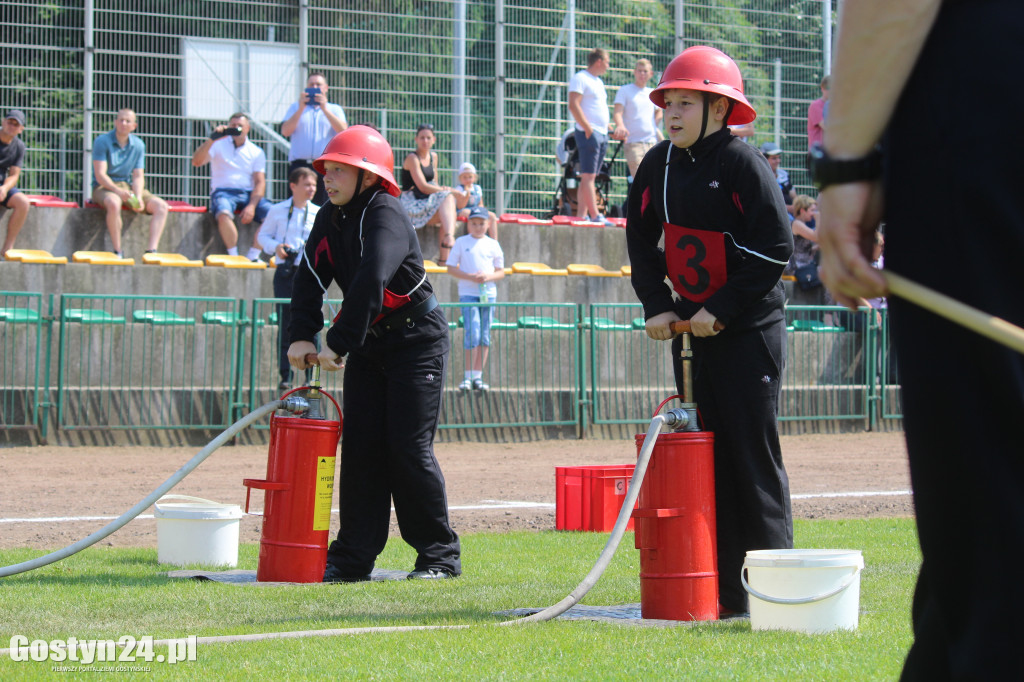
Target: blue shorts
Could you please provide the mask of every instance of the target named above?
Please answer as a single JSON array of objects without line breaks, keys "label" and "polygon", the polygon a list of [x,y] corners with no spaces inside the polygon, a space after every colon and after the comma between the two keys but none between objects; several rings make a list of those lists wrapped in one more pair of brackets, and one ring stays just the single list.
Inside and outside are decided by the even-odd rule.
[{"label": "blue shorts", "polygon": [[[490,339],[489,335],[493,306],[467,306],[462,308],[464,324],[464,348],[469,349],[481,346],[490,346]],[[458,298],[461,303],[484,303],[479,296],[463,295]]]},{"label": "blue shorts", "polygon": [[[233,216],[237,210],[242,210],[249,202],[251,192],[243,189],[218,188],[214,190],[211,196],[211,205],[210,209],[214,216],[225,213]],[[272,205],[264,196],[259,202],[255,211],[254,220],[262,223]]]},{"label": "blue shorts", "polygon": [[601,166],[604,160],[608,144],[608,139],[607,135],[595,130],[588,140],[583,131],[575,130],[574,135],[576,143],[579,162],[578,172],[582,174],[596,174],[600,173]]},{"label": "blue shorts", "polygon": [[0,201],[0,206],[8,207],[8,201],[12,197],[21,191],[15,186],[10,189],[7,194],[3,201]]}]

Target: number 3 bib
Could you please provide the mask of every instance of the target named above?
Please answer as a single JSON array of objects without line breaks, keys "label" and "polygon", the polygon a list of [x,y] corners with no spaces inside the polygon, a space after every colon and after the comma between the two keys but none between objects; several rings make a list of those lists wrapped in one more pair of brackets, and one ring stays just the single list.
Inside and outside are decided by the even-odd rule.
[{"label": "number 3 bib", "polygon": [[668,275],[674,289],[682,298],[698,303],[703,303],[725,283],[727,275],[724,234],[719,232],[691,229],[665,222],[663,226],[665,234],[665,252]]}]

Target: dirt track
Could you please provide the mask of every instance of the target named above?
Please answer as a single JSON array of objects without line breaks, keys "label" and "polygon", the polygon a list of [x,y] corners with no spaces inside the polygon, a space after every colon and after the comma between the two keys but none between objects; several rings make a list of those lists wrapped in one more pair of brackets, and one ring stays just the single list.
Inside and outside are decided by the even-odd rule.
[{"label": "dirt track", "polygon": [[[108,523],[107,519],[82,520],[10,521],[14,519],[46,519],[89,516],[116,517],[134,505],[198,452],[198,448],[97,448],[31,447],[0,449],[0,549],[18,547],[56,549],[88,535]],[[460,534],[521,529],[553,529],[555,524],[555,466],[631,463],[637,454],[631,440],[559,440],[512,444],[456,443],[437,444],[436,451],[446,478],[453,526]],[[913,515],[909,495],[835,496],[840,493],[909,491],[905,449],[902,433],[865,433],[792,436],[783,438],[783,454],[791,481],[794,515],[798,518],[856,518]],[[267,450],[261,446],[222,447],[172,491],[228,503],[244,504],[243,478],[265,478]],[[139,518],[102,542],[115,546],[156,546],[156,521]],[[250,516],[241,521],[241,541],[254,542],[259,540],[260,517]],[[544,504],[540,508],[512,504],[494,509],[494,501]],[[259,494],[254,492],[253,509],[263,508]]]}]

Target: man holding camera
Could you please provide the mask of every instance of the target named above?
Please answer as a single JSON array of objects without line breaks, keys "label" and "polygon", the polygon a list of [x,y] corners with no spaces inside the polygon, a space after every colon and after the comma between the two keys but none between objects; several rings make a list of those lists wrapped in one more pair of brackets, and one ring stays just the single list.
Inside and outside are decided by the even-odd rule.
[{"label": "man holding camera", "polygon": [[[215,215],[219,232],[229,255],[237,255],[238,232],[234,222],[234,212],[240,209],[241,223],[247,225],[255,220],[259,222],[263,221],[272,205],[265,197],[266,183],[266,157],[264,151],[249,140],[250,122],[245,113],[234,113],[226,125],[219,125],[205,142],[192,155],[192,166],[199,167],[211,162],[211,186],[212,190],[210,211]],[[247,257],[254,261],[258,259],[261,250],[255,245],[249,249]]]},{"label": "man holding camera", "polygon": [[[274,298],[292,299],[292,284],[296,270],[300,265],[305,245],[320,206],[312,202],[317,186],[318,173],[311,169],[301,167],[292,170],[289,176],[291,199],[276,204],[269,210],[256,238],[265,253],[274,256],[277,264],[273,280]],[[287,354],[289,343],[287,332],[291,317],[289,304],[278,305],[279,371],[281,379],[278,389],[282,391],[291,390],[291,369]]]},{"label": "man holding camera", "polygon": [[[313,161],[319,157],[330,140],[338,133],[346,129],[348,125],[343,109],[340,105],[329,103],[326,96],[328,88],[325,76],[320,73],[311,73],[307,80],[306,88],[300,96],[298,102],[291,104],[285,115],[281,130],[282,135],[289,138],[291,143],[289,154],[289,173],[300,167],[313,168]],[[322,176],[317,173],[317,191],[312,200],[319,205],[324,205],[327,198]]]}]

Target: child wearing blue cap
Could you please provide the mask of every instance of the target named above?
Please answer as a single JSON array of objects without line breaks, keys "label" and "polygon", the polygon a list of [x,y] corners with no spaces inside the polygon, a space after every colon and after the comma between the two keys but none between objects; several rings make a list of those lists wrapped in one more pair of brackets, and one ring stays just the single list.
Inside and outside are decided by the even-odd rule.
[{"label": "child wearing blue cap", "polygon": [[[488,303],[496,300],[496,281],[504,277],[504,256],[498,241],[486,235],[489,215],[485,208],[478,206],[471,210],[468,219],[468,234],[457,239],[446,264],[448,273],[458,279],[459,300],[463,303]],[[465,378],[459,386],[460,391],[485,391],[490,388],[482,379],[483,370],[487,362],[490,343],[491,306],[471,305],[463,307],[465,362]]]}]

